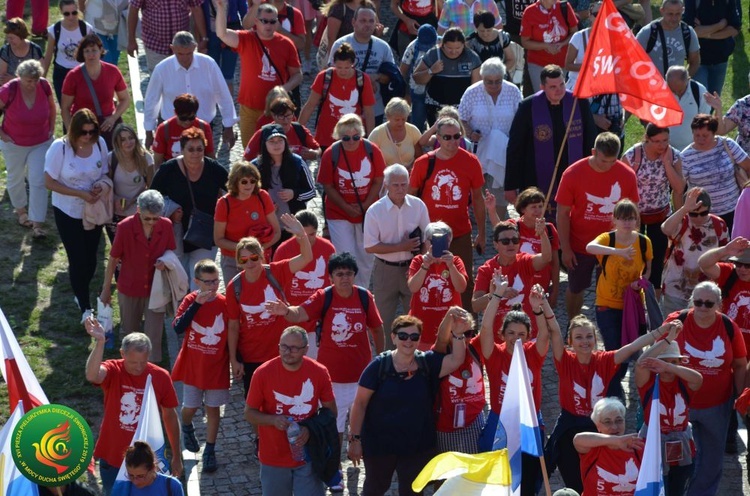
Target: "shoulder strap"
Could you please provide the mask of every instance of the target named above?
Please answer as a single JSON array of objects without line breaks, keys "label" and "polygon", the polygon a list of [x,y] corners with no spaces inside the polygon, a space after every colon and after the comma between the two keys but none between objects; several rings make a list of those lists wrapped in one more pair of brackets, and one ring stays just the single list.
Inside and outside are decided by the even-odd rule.
[{"label": "shoulder strap", "polygon": [[332,80],[334,68],[327,68],[324,73],[324,77],[322,93],[320,102],[318,106],[317,118],[319,123],[322,110],[324,104],[329,91]]},{"label": "shoulder strap", "polygon": [[693,79],[690,79],[689,82],[690,88],[695,102],[697,107],[699,108],[700,106],[700,89],[698,83],[698,82]]},{"label": "shoulder strap", "polygon": [[432,151],[427,154],[428,156],[428,166],[424,182],[422,184],[417,193],[417,196],[421,198],[425,187],[428,181],[432,175],[434,171],[436,163],[436,151]]},{"label": "shoulder strap", "polygon": [[17,94],[18,86],[19,79],[17,78],[11,81],[8,87],[8,98],[5,104],[5,109],[9,108],[9,107],[15,98]]},{"label": "shoulder strap", "polygon": [[111,151],[110,154],[111,157],[109,171],[108,170],[108,175],[114,182],[115,172],[119,164],[119,159],[118,161],[117,154],[113,151]]},{"label": "shoulder strap", "polygon": [[338,161],[340,157],[340,150],[341,144],[337,140],[332,146],[332,164],[334,168],[337,166]]},{"label": "shoulder strap", "polygon": [[78,22],[79,28],[79,30],[83,38],[87,35],[87,26],[85,21],[81,19],[80,18]]},{"label": "shoulder strap", "polygon": [[357,286],[358,293],[361,305],[363,309],[366,318],[369,311],[369,302],[370,304],[369,298],[368,291],[364,288]]},{"label": "shoulder strap", "polygon": [[269,63],[276,73],[276,75],[282,84],[286,83],[283,78],[282,74],[278,69],[273,60],[267,48],[263,42],[258,35],[257,31],[253,31],[267,59],[268,59]]},{"label": "shoulder strap", "polygon": [[362,68],[361,66],[361,71],[366,73],[371,54],[372,53],[373,41],[372,36],[369,41],[367,51],[364,58]]},{"label": "shoulder strap", "polygon": [[[680,229],[677,236],[673,240],[669,240],[664,260],[668,260],[675,248],[680,242],[682,238],[687,231],[689,227],[689,221],[683,220]],[[716,226],[714,223],[714,227],[716,231]]]},{"label": "shoulder strap", "polygon": [[365,148],[366,154],[368,157],[371,162],[373,159],[373,149],[372,144],[368,139],[364,138],[363,138],[363,143]]},{"label": "shoulder strap", "polygon": [[355,68],[356,82],[358,93],[358,101],[361,111],[363,112],[362,102],[363,94],[364,79],[365,73]]},{"label": "shoulder strap", "polygon": [[287,300],[285,294],[279,282],[275,277],[272,272],[269,264],[263,264],[264,269],[266,277],[272,286],[281,294],[282,298],[286,303]]},{"label": "shoulder strap", "polygon": [[242,272],[236,275],[232,278],[230,282],[233,286],[235,298],[236,301],[239,305],[242,286]]},{"label": "shoulder strap", "polygon": [[659,21],[651,21],[650,26],[649,38],[646,45],[645,52],[650,53],[653,49],[656,42],[660,25]]},{"label": "shoulder strap", "polygon": [[734,339],[734,325],[731,319],[726,315],[722,313],[721,315],[725,328],[726,331],[729,338],[730,342]]},{"label": "shoulder strap", "polygon": [[164,122],[165,146],[165,150],[169,150],[171,153],[171,137],[169,128],[169,124],[171,119],[166,119]]},{"label": "shoulder strap", "polygon": [[681,21],[680,24],[686,55],[688,56],[691,43],[691,35],[689,26],[683,21]]},{"label": "shoulder strap", "polygon": [[634,156],[633,171],[637,174],[642,162],[644,153],[643,144],[641,143],[634,148]]},{"label": "shoulder strap", "polygon": [[477,351],[475,347],[468,343],[467,344],[467,349],[470,354],[477,364],[481,367],[482,363],[482,360]]},{"label": "shoulder strap", "polygon": [[286,16],[289,21],[290,25],[290,32],[291,32],[294,26],[294,14],[293,9],[290,5],[286,4]]},{"label": "shoulder strap", "polygon": [[415,353],[415,360],[417,364],[418,368],[418,372],[425,377],[429,379],[430,372],[429,370],[429,366],[426,359],[424,352],[417,350]]},{"label": "shoulder strap", "polygon": [[292,122],[292,126],[302,146],[306,146],[307,140],[307,135],[303,127],[300,123],[296,122]]},{"label": "shoulder strap", "polygon": [[[608,246],[614,248],[616,244],[616,231],[611,231],[607,234],[609,234],[609,242]],[[603,255],[601,262],[602,272],[602,276],[606,277],[606,265],[609,255]]]},{"label": "shoulder strap", "polygon": [[392,351],[388,350],[380,353],[381,360],[379,365],[378,376],[378,386],[384,382],[393,368],[393,364]]},{"label": "shoulder strap", "polygon": [[228,220],[230,209],[230,202],[228,196],[224,196],[223,198],[226,206],[227,212],[227,218]]},{"label": "shoulder strap", "polygon": [[53,26],[53,35],[55,39],[55,43],[53,48],[54,50],[54,58],[56,58],[58,50],[58,45],[60,41],[61,29],[61,22],[63,21],[57,21]]},{"label": "shoulder strap", "polygon": [[643,234],[639,232],[638,234],[640,250],[642,259],[645,267],[647,261],[646,260],[646,253],[648,245],[647,244],[647,237]]},{"label": "shoulder strap", "polygon": [[317,324],[315,329],[316,339],[317,344],[319,345],[321,340],[322,334],[322,327],[325,316],[327,312],[331,305],[333,296],[333,286],[330,286],[324,289],[324,299],[320,317]]},{"label": "shoulder strap", "polygon": [[40,84],[41,84],[44,92],[47,97],[51,96],[52,94],[52,89],[50,83],[45,79],[43,79]]},{"label": "shoulder strap", "polygon": [[559,4],[561,11],[562,16],[566,25],[566,27],[570,28],[569,22],[567,17],[568,11],[568,2],[566,1],[560,1]]},{"label": "shoulder strap", "polygon": [[658,33],[660,38],[662,51],[663,61],[662,59],[663,67],[663,74],[666,74],[669,66],[668,57],[668,51],[666,42],[665,38],[665,34],[661,22],[658,25]]},{"label": "shoulder strap", "polygon": [[722,299],[728,298],[732,288],[738,280],[738,275],[736,269],[732,269],[732,270],[729,276],[721,289]]},{"label": "shoulder strap", "polygon": [[[641,404],[646,405],[650,404],[656,382],[655,380],[653,385],[645,392],[643,400]],[[689,400],[690,396],[689,392],[683,381],[679,378],[677,378],[678,387],[683,395]]]},{"label": "shoulder strap", "polygon": [[81,63],[80,66],[82,74],[91,95],[95,110],[97,118],[102,118],[103,115],[99,99],[93,86],[93,83],[84,63]]}]

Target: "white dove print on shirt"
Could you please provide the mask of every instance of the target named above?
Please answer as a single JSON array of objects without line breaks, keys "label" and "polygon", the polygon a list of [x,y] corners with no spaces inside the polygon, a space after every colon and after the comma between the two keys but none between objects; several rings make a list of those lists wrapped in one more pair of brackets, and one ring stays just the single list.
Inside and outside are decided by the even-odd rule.
[{"label": "white dove print on shirt", "polygon": [[[213,324],[205,327],[193,322],[191,326],[196,333],[201,335],[200,342],[203,344],[210,346],[218,344],[221,339],[219,335],[224,331],[224,320],[222,315],[217,315]],[[194,338],[191,335],[191,340]]]},{"label": "white dove print on shirt", "polygon": [[314,395],[314,388],[311,380],[307,379],[302,385],[300,394],[295,396],[289,396],[273,391],[276,401],[286,406],[290,406],[288,413],[292,415],[301,416],[309,414],[312,409],[311,401]]},{"label": "white dove print on shirt", "polygon": [[736,322],[738,316],[741,309],[745,309],[745,313],[750,307],[750,296],[746,296],[744,294],[736,296],[736,301],[731,303],[726,315]]},{"label": "white dove print on shirt", "polygon": [[638,473],[638,469],[633,458],[632,458],[626,462],[625,474],[613,474],[597,466],[597,472],[601,479],[614,485],[610,490],[617,492],[627,492],[631,493],[635,490]]},{"label": "white dove print on shirt", "polygon": [[[330,110],[333,115],[342,115],[352,113],[357,113],[356,109],[359,99],[359,90],[354,89],[347,100],[341,100],[329,92]],[[337,111],[337,107],[341,109]]]},{"label": "white dove print on shirt", "polygon": [[666,417],[666,424],[672,426],[678,426],[685,422],[686,414],[686,404],[682,394],[675,394],[675,405],[673,409],[667,409],[661,401],[659,403],[659,410],[660,416]]},{"label": "white dove print on shirt", "polygon": [[520,304],[524,301],[524,296],[523,291],[525,286],[521,278],[520,274],[517,274],[514,279],[512,286],[518,293],[516,296],[506,301],[506,306],[511,307],[516,304]]},{"label": "white dove print on shirt", "polygon": [[264,53],[262,56],[262,69],[260,75],[259,73],[259,78],[266,81],[275,81],[277,78],[277,74],[275,69],[270,63],[269,59]]},{"label": "white dove print on shirt", "polygon": [[615,182],[611,189],[609,196],[605,197],[600,197],[587,193],[586,196],[589,203],[587,206],[587,211],[593,211],[593,204],[600,206],[599,207],[599,213],[604,214],[609,214],[613,213],[615,204],[621,199],[621,189],[619,182]]},{"label": "white dove print on shirt", "polygon": [[305,281],[304,286],[309,289],[318,289],[323,287],[326,265],[324,257],[320,256],[316,262],[315,268],[311,271],[308,272],[300,270],[295,275],[297,278]]},{"label": "white dove print on shirt", "polygon": [[712,342],[712,349],[707,351],[700,351],[685,341],[685,350],[687,354],[698,359],[702,359],[698,363],[702,366],[709,368],[716,368],[720,367],[724,364],[725,360],[720,358],[724,355],[726,350],[724,342],[718,335]]},{"label": "white dove print on shirt", "polygon": [[257,305],[248,305],[242,304],[241,307],[246,316],[246,317],[249,322],[254,322],[254,314],[260,314],[258,318],[262,320],[270,319],[271,315],[265,308],[265,302],[274,301],[278,299],[271,285],[269,283],[264,290],[264,300]]},{"label": "white dove print on shirt", "polygon": [[602,379],[599,374],[595,372],[592,379],[591,390],[591,407],[593,408],[597,401],[603,398],[604,392],[605,387]]},{"label": "white dove print on shirt", "polygon": [[372,165],[368,157],[365,157],[361,162],[359,170],[350,172],[346,169],[338,167],[339,185],[339,189],[342,190],[345,188],[345,181],[352,181],[353,189],[366,188],[370,183],[370,176],[372,169]]},{"label": "white dove print on shirt", "polygon": [[481,393],[482,389],[482,375],[481,370],[477,364],[472,360],[470,368],[471,370],[471,375],[467,380],[453,375],[448,375],[448,381],[450,384],[449,391],[452,396],[458,395],[458,388],[464,389],[465,395],[472,395]]}]

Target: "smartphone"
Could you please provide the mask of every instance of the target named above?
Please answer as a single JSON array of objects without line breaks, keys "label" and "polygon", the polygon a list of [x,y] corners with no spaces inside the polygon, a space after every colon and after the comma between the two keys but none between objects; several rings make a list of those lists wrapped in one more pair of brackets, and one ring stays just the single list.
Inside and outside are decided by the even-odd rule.
[{"label": "smartphone", "polygon": [[436,234],[431,237],[432,249],[432,256],[435,258],[439,258],[443,256],[444,252],[448,250],[448,236],[443,234],[441,235]]},{"label": "smartphone", "polygon": [[409,238],[416,238],[420,240],[420,244],[419,245],[416,249],[411,252],[415,256],[421,253],[422,251],[422,233],[421,229],[418,225],[410,234],[409,232]]}]

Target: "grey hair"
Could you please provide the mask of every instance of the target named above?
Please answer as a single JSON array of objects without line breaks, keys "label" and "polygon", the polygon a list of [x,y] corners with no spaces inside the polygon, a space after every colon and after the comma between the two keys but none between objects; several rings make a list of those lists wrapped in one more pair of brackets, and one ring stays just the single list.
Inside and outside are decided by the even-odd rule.
[{"label": "grey hair", "polygon": [[425,240],[430,240],[433,235],[448,235],[449,245],[452,240],[453,236],[452,228],[445,223],[441,221],[431,222],[426,226],[424,234]]},{"label": "grey hair", "polygon": [[16,74],[19,78],[30,78],[38,80],[43,76],[43,69],[41,64],[38,60],[31,59],[23,62],[17,67]]},{"label": "grey hair", "polygon": [[688,80],[689,75],[687,69],[683,66],[678,65],[670,66],[665,74],[665,80],[669,80],[671,76],[677,77],[684,82]]},{"label": "grey hair", "polygon": [[437,129],[438,134],[444,126],[452,126],[458,128],[459,130],[463,130],[462,126],[459,121],[451,117],[443,117],[438,120],[436,129]]},{"label": "grey hair", "polygon": [[386,118],[396,115],[400,115],[404,117],[408,117],[411,112],[411,107],[405,99],[397,97],[394,97],[389,101],[385,107],[384,112]]},{"label": "grey hair", "polygon": [[[345,130],[350,129],[354,129],[363,138],[365,138],[365,129],[361,117],[353,113],[346,114],[339,119],[335,126],[333,134],[334,139],[340,140]],[[264,6],[268,4],[260,4]]]},{"label": "grey hair", "polygon": [[492,57],[483,62],[480,68],[480,75],[483,79],[486,76],[498,76],[504,80],[506,73],[506,67],[502,60],[498,57]]},{"label": "grey hair", "polygon": [[684,4],[683,0],[663,0],[661,7],[664,7],[668,5],[678,5],[684,8]]},{"label": "grey hair", "polygon": [[409,173],[408,169],[404,166],[400,164],[393,164],[385,168],[384,173],[384,182],[386,185],[390,184],[391,178],[396,177],[404,177],[409,178]]},{"label": "grey hair", "polygon": [[308,338],[307,331],[301,327],[295,325],[286,328],[282,333],[280,339],[282,339],[286,336],[291,335],[295,335],[301,338],[304,344],[304,346],[308,346]]},{"label": "grey hair", "polygon": [[197,45],[197,43],[194,37],[190,32],[186,31],[178,31],[174,36],[172,41],[172,45],[176,47],[193,47]]},{"label": "grey hair", "polygon": [[271,3],[261,3],[258,8],[258,14],[263,13],[271,13],[277,15],[278,15],[278,9]]},{"label": "grey hair", "polygon": [[121,344],[121,351],[126,354],[131,351],[134,351],[139,353],[146,352],[150,353],[152,348],[151,342],[149,338],[146,334],[139,332],[131,332],[124,337]]},{"label": "grey hair", "polygon": [[161,216],[163,213],[165,204],[163,196],[158,190],[148,189],[143,192],[138,196],[137,201],[138,209],[142,212],[144,211]]},{"label": "grey hair", "polygon": [[626,409],[618,397],[606,397],[597,401],[593,408],[590,418],[596,423],[604,415],[613,411],[619,414],[625,419],[626,413]]},{"label": "grey hair", "polygon": [[712,281],[704,281],[697,284],[694,288],[692,292],[691,296],[689,300],[689,307],[692,307],[695,296],[699,291],[705,290],[710,292],[714,294],[717,299],[717,305],[720,309],[722,300],[721,291],[720,287],[716,283]]}]

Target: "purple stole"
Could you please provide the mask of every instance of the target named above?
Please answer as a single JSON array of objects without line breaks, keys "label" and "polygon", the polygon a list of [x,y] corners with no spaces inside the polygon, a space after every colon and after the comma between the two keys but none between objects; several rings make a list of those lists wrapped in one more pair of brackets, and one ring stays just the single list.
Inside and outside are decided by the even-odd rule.
[{"label": "purple stole", "polygon": [[[545,195],[554,179],[552,176],[557,158],[555,153],[553,139],[553,125],[547,99],[542,90],[533,95],[532,104],[532,120],[537,186]],[[576,104],[575,113],[568,136],[568,166],[583,158],[583,122],[581,117],[580,106]],[[567,124],[574,101],[574,97],[570,91],[566,91],[562,101],[563,109],[563,125]],[[550,199],[554,200],[556,187]],[[562,172],[566,167],[561,167],[558,172]]]}]

